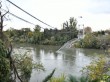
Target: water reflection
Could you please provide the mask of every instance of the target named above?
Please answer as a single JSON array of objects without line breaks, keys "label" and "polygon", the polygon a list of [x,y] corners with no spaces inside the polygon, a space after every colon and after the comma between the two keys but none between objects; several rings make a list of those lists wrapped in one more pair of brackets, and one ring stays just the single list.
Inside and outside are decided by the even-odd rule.
[{"label": "water reflection", "polygon": [[[81,74],[80,70],[83,69],[81,68],[87,65],[94,59],[98,57],[99,55],[104,53],[105,52],[101,50],[89,49],[72,49],[74,48],[68,49],[63,49],[59,51],[57,51],[59,48],[59,46],[47,46],[39,45],[41,46],[35,45],[37,46],[33,45],[29,45],[31,46],[27,46],[31,48],[31,53],[33,57],[33,61],[38,61],[42,62],[44,67],[45,67],[46,71],[45,72],[41,71],[40,72],[34,69],[32,71],[31,75],[30,82],[41,82],[43,78],[44,79],[48,74],[50,74],[53,69],[56,68],[57,68],[57,69],[54,75],[57,76],[63,73],[66,75],[71,74],[76,76],[80,76]],[[27,48],[25,45],[25,48],[22,44],[22,46],[25,50]]]}]

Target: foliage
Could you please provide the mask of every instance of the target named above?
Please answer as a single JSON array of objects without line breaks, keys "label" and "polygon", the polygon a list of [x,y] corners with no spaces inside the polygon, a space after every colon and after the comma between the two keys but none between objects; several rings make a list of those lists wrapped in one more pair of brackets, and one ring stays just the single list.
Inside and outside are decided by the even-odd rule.
[{"label": "foliage", "polygon": [[97,47],[98,43],[96,42],[98,42],[97,38],[92,34],[88,34],[84,37],[82,47],[89,48],[98,48],[98,45]]},{"label": "foliage", "polygon": [[81,82],[88,82],[88,78],[84,76],[81,76],[79,80]]},{"label": "foliage", "polygon": [[102,80],[103,81],[104,81],[108,82],[109,78],[107,77],[110,77],[110,76],[106,74],[109,70],[108,71],[109,68],[106,64],[107,62],[105,58],[103,57],[98,57],[100,58],[96,61],[91,62],[90,65],[89,65],[84,68],[83,69],[82,71],[87,74],[88,78],[90,81],[94,81],[98,82]]},{"label": "foliage", "polygon": [[[110,43],[110,34],[108,32],[104,31],[99,31],[95,32],[89,33],[91,32],[87,33],[85,33],[85,37],[84,38],[79,40],[80,41],[75,42],[74,46],[80,48],[88,48],[101,49],[107,49],[109,47]],[[84,31],[88,31],[89,30],[88,27],[84,29],[87,29]]]},{"label": "foliage", "polygon": [[78,31],[76,27],[77,23],[76,19],[73,17],[71,17],[68,22],[67,20],[64,24],[63,22],[63,28],[60,30],[56,29],[58,28],[52,29],[47,29],[47,28],[43,30],[45,31],[41,32],[41,27],[38,25],[35,26],[34,31],[32,31],[28,28],[23,28],[19,30],[12,28],[9,29],[5,31],[5,34],[8,35],[11,40],[11,41],[15,42],[26,43],[38,44],[53,45],[61,45],[68,41],[69,40],[73,39],[77,37]]},{"label": "foliage", "polygon": [[46,82],[50,80],[52,77],[56,69],[52,69],[54,70],[41,82]]},{"label": "foliage", "polygon": [[60,74],[62,75],[58,77],[52,77],[49,82],[64,82],[66,78],[64,74]]},{"label": "foliage", "polygon": [[[63,22],[63,30],[61,31],[65,32],[66,36],[67,35],[69,35],[69,39],[72,39],[77,37],[78,33],[78,31],[76,27],[77,23],[76,19],[73,17],[71,17],[68,22],[67,20],[64,24]],[[68,34],[66,34],[66,33],[67,33]]]},{"label": "foliage", "polygon": [[7,58],[0,56],[0,82],[7,82],[9,80],[10,74],[10,67],[9,60]]},{"label": "foliage", "polygon": [[[62,74],[58,77],[52,77],[49,82],[88,82],[88,78],[83,76],[79,77],[76,77],[72,75],[66,76],[63,74]],[[91,82],[91,81],[90,80],[90,82]]]},{"label": "foliage", "polygon": [[101,45],[99,40],[98,39],[94,34],[90,33],[88,34],[86,34],[84,38],[85,39],[82,39],[77,42],[76,42],[74,46],[76,47],[83,48],[92,48],[99,49]]},{"label": "foliage", "polygon": [[79,77],[76,78],[75,76],[71,75],[69,75],[67,81],[65,82],[88,82],[88,78],[83,76],[82,76],[78,78]]},{"label": "foliage", "polygon": [[71,75],[69,75],[69,77],[68,81],[71,82],[77,82],[77,81],[76,77],[75,77]]},{"label": "foliage", "polygon": [[107,31],[102,30],[100,31],[96,31],[92,33],[96,36],[96,37],[105,35],[106,33],[109,34]]},{"label": "foliage", "polygon": [[5,46],[4,48],[4,44],[0,39],[0,82],[7,82],[9,80],[10,72],[10,65],[9,60],[5,57],[7,57],[7,52]]},{"label": "foliage", "polygon": [[0,42],[0,56],[5,57],[6,59],[7,55],[7,51],[3,42],[2,41],[1,39]]},{"label": "foliage", "polygon": [[39,70],[43,70],[44,71],[45,70],[42,64],[40,63],[33,62],[32,57],[31,57],[29,52],[31,51],[28,51],[23,54],[14,54],[13,57],[15,64],[17,68],[21,73],[20,76],[22,76],[22,80],[26,81],[24,80],[28,81],[26,80],[29,79],[33,68]]}]

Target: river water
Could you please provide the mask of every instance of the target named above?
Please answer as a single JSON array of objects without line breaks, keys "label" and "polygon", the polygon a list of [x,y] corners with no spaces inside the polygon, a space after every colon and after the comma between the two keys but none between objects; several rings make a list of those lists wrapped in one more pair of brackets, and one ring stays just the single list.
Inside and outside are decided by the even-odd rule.
[{"label": "river water", "polygon": [[42,81],[46,76],[50,74],[53,69],[56,68],[56,70],[54,76],[58,76],[62,74],[68,75],[71,74],[77,77],[81,76],[81,72],[80,71],[84,66],[89,65],[89,63],[95,59],[97,59],[99,56],[104,54],[104,51],[103,50],[89,49],[82,49],[68,48],[70,49],[66,48],[62,49],[59,51],[57,50],[61,47],[59,46],[55,46],[39,45],[25,45],[21,44],[14,46],[14,48],[15,53],[17,52],[21,53],[26,51],[27,50],[31,50],[30,56],[31,55],[33,59],[33,61],[38,61],[36,62],[40,61],[43,65],[46,71],[38,71],[34,69],[32,71],[31,76],[29,82],[42,82]]}]

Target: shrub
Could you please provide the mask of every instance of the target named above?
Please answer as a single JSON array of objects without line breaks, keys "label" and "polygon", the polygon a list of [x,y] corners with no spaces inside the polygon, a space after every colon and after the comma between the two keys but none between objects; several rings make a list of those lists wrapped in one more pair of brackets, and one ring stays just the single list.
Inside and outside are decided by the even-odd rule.
[{"label": "shrub", "polygon": [[86,71],[85,73],[87,74],[88,78],[90,81],[94,81],[98,82],[102,80],[102,81],[106,81],[109,82],[106,80],[110,80],[108,78],[104,78],[105,76],[110,77],[110,76],[106,74],[109,70],[108,71],[109,68],[106,64],[107,62],[105,58],[103,57],[99,57],[97,61],[94,61],[90,63],[91,64],[83,68],[82,72],[83,70],[83,72]]},{"label": "shrub", "polygon": [[99,49],[100,47],[100,42],[97,37],[93,34],[86,34],[83,40],[82,38],[80,41],[76,42],[74,46],[80,48],[92,48]]},{"label": "shrub", "polygon": [[52,77],[50,80],[50,82],[64,82],[66,78],[64,74],[60,75],[62,76],[56,77]]},{"label": "shrub", "polygon": [[[13,56],[14,62],[17,68],[18,70],[19,68],[20,76],[21,76],[23,81],[25,82],[25,80],[28,81],[25,79],[29,79],[31,75],[32,70],[33,68],[38,70],[36,71],[40,70],[44,70],[43,71],[45,70],[42,64],[41,63],[37,63],[33,61],[31,55],[30,56],[30,51],[30,50],[23,53],[18,52],[17,54],[13,54]],[[19,55],[19,53],[20,53],[20,54]]]}]

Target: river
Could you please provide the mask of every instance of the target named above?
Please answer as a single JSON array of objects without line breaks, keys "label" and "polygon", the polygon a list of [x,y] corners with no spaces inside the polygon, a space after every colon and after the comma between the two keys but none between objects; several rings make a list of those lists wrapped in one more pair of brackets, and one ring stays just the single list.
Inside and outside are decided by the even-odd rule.
[{"label": "river", "polygon": [[59,46],[55,46],[39,45],[28,45],[20,44],[15,46],[14,45],[14,49],[15,53],[19,51],[20,53],[25,52],[25,51],[30,49],[31,51],[30,55],[31,53],[33,60],[34,61],[38,61],[36,62],[40,61],[43,65],[46,71],[38,71],[34,69],[33,69],[31,74],[30,81],[28,82],[41,82],[43,78],[44,79],[48,74],[50,74],[53,69],[56,68],[56,70],[54,76],[58,76],[62,74],[68,75],[71,74],[77,77],[81,76],[81,72],[80,71],[84,66],[89,65],[90,62],[95,59],[99,57],[99,55],[105,54],[103,50],[93,49],[79,49],[71,48],[67,49],[69,48],[61,49],[60,51],[56,51],[61,47]]}]

